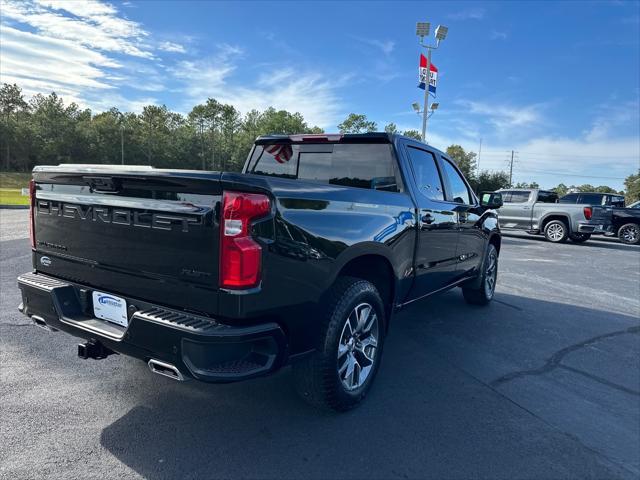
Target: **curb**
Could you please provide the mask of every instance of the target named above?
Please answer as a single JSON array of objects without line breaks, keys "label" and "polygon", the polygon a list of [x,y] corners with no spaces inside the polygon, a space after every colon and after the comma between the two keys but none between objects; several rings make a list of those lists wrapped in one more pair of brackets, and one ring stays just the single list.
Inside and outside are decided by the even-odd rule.
[{"label": "curb", "polygon": [[29,209],[29,206],[27,205],[0,205],[0,209],[17,209]]}]

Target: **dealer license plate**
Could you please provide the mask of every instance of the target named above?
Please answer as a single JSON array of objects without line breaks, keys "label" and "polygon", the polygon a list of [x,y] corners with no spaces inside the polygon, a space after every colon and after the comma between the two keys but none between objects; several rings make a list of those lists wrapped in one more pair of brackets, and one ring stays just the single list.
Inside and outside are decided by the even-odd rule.
[{"label": "dealer license plate", "polygon": [[93,307],[95,317],[111,322],[115,323],[124,327],[128,326],[127,308],[126,301],[123,299],[114,295],[96,291],[93,291]]}]

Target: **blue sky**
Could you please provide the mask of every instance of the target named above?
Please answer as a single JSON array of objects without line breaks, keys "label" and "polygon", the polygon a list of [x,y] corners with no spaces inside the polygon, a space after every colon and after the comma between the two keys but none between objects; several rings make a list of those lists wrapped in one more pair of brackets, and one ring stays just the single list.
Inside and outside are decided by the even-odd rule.
[{"label": "blue sky", "polygon": [[64,98],[99,111],[113,106],[138,112],[147,103],[166,104],[169,108],[186,113],[191,106],[210,97],[235,105],[241,112],[270,106],[301,112],[310,123],[332,131],[349,112],[363,113],[383,126],[392,121],[401,129],[420,129],[420,120],[409,105],[421,99],[421,90],[416,89],[419,48],[415,32],[416,20],[448,25],[449,35],[432,57],[440,72],[438,90],[440,108],[430,121],[428,141],[441,149],[454,142],[476,151],[482,137],[481,168],[504,169],[511,149],[517,151],[513,180],[535,180],[547,187],[562,183],[622,186],[622,179],[640,166],[640,2],[346,2],[324,3],[286,2],[74,2],[53,0],[1,1],[0,73],[3,81],[21,85],[27,94],[57,90]]}]

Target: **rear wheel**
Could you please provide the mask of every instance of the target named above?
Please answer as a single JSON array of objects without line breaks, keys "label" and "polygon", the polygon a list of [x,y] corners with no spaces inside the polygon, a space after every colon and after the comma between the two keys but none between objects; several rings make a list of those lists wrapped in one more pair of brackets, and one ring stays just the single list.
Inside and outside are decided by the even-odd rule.
[{"label": "rear wheel", "polygon": [[568,227],[564,221],[560,220],[552,220],[545,225],[544,231],[544,235],[547,240],[554,243],[561,243],[566,241],[569,235]]},{"label": "rear wheel", "polygon": [[577,243],[583,243],[590,239],[591,238],[591,234],[585,233],[574,233],[569,236],[569,237],[572,242]]},{"label": "rear wheel", "polygon": [[332,409],[338,411],[346,411],[358,405],[366,396],[375,378],[381,359],[385,328],[385,310],[379,294],[374,285],[365,280],[349,277],[340,277],[331,291],[323,313],[323,322],[322,339],[316,352],[310,357],[293,365],[293,373],[296,390],[308,402],[316,407]]},{"label": "rear wheel", "polygon": [[640,225],[633,223],[629,223],[624,225],[619,229],[618,233],[618,237],[621,242],[627,244],[634,245],[638,245],[640,242]]},{"label": "rear wheel", "polygon": [[480,305],[487,305],[493,298],[495,292],[495,288],[497,280],[498,266],[498,253],[494,245],[489,244],[483,266],[483,271],[479,279],[470,285],[462,287],[463,295],[466,301],[471,304]]}]

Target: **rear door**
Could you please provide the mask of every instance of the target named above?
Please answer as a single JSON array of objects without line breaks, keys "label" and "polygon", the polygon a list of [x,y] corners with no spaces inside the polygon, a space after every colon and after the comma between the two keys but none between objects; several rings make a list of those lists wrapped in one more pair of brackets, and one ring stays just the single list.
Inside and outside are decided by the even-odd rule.
[{"label": "rear door", "polygon": [[512,190],[503,192],[503,205],[499,211],[499,223],[501,228],[524,229],[526,230],[531,228],[532,208],[533,201],[530,197],[534,194],[530,191]]},{"label": "rear door", "polygon": [[125,171],[118,168],[39,167],[33,172],[36,183],[35,233],[36,248],[35,263],[38,271],[109,292],[171,306],[187,306],[194,310],[215,313],[217,309],[219,226],[214,214],[221,197],[220,174],[182,171],[178,173],[156,170]]},{"label": "rear door", "polygon": [[415,279],[413,288],[410,294],[410,299],[422,296],[445,286],[454,281],[457,273],[457,261],[456,250],[459,236],[457,216],[455,210],[456,204],[446,199],[443,179],[434,152],[418,144],[409,144],[405,146],[405,151],[411,171],[407,176],[412,184],[418,209],[418,236],[415,257]]}]

